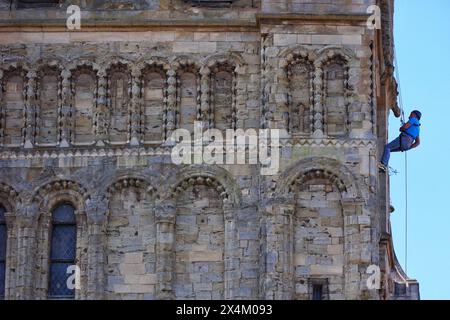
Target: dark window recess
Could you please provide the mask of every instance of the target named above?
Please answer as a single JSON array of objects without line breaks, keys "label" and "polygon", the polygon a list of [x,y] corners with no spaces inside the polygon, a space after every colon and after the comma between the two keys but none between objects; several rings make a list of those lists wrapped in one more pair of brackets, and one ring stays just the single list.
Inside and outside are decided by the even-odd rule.
[{"label": "dark window recess", "polygon": [[232,4],[235,0],[184,0],[185,3],[188,3],[193,5],[202,6],[215,7],[228,6]]},{"label": "dark window recess", "polygon": [[27,0],[17,0],[17,8],[19,9],[32,8],[49,7],[53,7],[57,6],[60,2],[59,0],[49,0],[45,1]]},{"label": "dark window recess", "polygon": [[7,234],[7,231],[5,216],[5,212],[6,212],[5,208],[4,208],[0,206],[0,299],[4,299],[5,291],[5,279],[6,257]]},{"label": "dark window recess", "polygon": [[71,299],[75,297],[75,290],[67,285],[67,279],[72,274],[67,273],[68,267],[75,264],[76,254],[76,229],[75,210],[73,206],[69,204],[62,204],[55,209],[52,214],[51,246],[50,255],[49,282],[48,293],[48,297],[54,299]]},{"label": "dark window recess", "polygon": [[403,283],[399,283],[395,282],[394,285],[394,294],[398,296],[402,296],[406,295],[407,291],[406,286],[407,285]]},{"label": "dark window recess", "polygon": [[323,300],[323,285],[321,284],[314,284],[312,289],[312,300]]},{"label": "dark window recess", "polygon": [[309,285],[310,299],[313,300],[328,300],[328,279],[309,279]]}]

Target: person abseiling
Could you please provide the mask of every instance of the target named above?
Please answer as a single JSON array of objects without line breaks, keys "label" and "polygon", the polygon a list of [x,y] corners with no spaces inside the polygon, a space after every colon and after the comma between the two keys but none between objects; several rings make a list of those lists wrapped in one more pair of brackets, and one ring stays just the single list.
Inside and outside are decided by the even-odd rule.
[{"label": "person abseiling", "polygon": [[401,132],[400,136],[385,146],[384,151],[379,167],[381,171],[386,172],[388,169],[388,165],[390,157],[390,153],[393,152],[406,151],[415,148],[420,145],[420,127],[421,111],[415,110],[411,112],[409,117],[409,121],[401,126],[399,130]]}]

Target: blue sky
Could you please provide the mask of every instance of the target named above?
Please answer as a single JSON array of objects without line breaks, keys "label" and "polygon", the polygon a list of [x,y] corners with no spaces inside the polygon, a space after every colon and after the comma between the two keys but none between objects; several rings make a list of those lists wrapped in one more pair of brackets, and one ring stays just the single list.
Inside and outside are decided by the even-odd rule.
[{"label": "blue sky", "polygon": [[[449,127],[450,75],[450,0],[396,0],[394,28],[404,108],[408,113],[416,107],[422,111],[421,142],[420,147],[408,153],[408,176],[409,184],[408,219],[408,275],[420,281],[421,299],[450,299],[450,219],[450,131]],[[398,258],[403,266],[405,257],[405,214],[404,155],[400,153],[393,153],[391,159],[390,165],[398,170],[399,174],[391,177],[391,201],[396,210],[391,217],[395,247]],[[391,113],[390,120],[390,140],[398,134],[399,121]]]}]

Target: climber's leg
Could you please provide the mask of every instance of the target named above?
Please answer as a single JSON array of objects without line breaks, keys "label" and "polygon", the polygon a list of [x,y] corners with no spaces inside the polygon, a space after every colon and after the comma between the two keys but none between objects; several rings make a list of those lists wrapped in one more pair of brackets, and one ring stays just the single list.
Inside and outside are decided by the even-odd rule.
[{"label": "climber's leg", "polygon": [[397,138],[385,146],[383,155],[381,160],[381,164],[387,167],[389,162],[391,152],[397,152],[401,151],[400,138],[399,136],[398,138]]}]

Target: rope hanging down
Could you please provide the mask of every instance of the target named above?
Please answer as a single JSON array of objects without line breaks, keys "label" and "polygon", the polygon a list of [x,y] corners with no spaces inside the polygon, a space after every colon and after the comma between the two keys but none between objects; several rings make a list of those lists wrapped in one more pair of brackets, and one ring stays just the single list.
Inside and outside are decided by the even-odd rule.
[{"label": "rope hanging down", "polygon": [[[408,269],[408,168],[407,153],[405,150],[404,155],[405,182],[404,180],[405,189],[405,244],[405,272],[407,275]],[[395,76],[397,80],[398,89],[399,95],[399,101],[401,113],[401,119],[402,125],[405,124],[405,118],[400,81],[400,76],[395,45],[394,46],[394,62]]]}]

